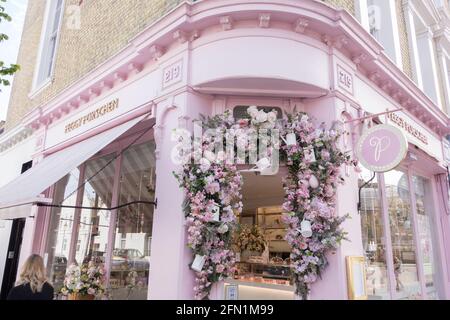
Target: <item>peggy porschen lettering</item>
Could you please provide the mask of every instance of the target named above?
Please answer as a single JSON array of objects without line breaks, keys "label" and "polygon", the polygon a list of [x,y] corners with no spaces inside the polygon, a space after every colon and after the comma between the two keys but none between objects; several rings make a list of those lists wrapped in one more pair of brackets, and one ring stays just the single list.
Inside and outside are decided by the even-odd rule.
[{"label": "peggy porschen lettering", "polygon": [[394,113],[389,113],[388,116],[389,119],[398,126],[403,129],[408,133],[422,142],[427,145],[428,145],[428,138],[421,132],[416,128],[414,127],[405,120]]},{"label": "peggy porschen lettering", "polygon": [[105,104],[91,112],[81,117],[76,120],[71,122],[65,126],[65,134],[66,134],[90,122],[116,110],[119,106],[119,100],[117,97],[116,99]]}]

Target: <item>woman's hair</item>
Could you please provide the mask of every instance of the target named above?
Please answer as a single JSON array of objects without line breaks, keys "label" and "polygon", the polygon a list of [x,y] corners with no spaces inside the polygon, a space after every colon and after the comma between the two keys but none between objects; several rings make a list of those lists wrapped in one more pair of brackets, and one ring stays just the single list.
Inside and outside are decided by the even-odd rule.
[{"label": "woman's hair", "polygon": [[31,289],[33,293],[40,292],[42,291],[42,288],[45,282],[47,282],[45,266],[42,257],[33,253],[26,261],[21,270],[20,276],[19,278],[18,285],[29,284]]}]

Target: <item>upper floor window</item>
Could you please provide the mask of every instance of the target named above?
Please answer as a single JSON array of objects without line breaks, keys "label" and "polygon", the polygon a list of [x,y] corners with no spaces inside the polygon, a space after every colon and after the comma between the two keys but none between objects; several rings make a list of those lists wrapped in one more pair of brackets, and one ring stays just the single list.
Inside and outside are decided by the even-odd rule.
[{"label": "upper floor window", "polygon": [[388,57],[401,69],[403,68],[400,44],[397,15],[397,10],[395,1],[377,0],[367,0],[363,2],[368,6],[366,7],[368,18],[368,30],[375,39],[383,46]]},{"label": "upper floor window", "polygon": [[38,88],[41,86],[51,78],[53,72],[56,49],[62,17],[63,9],[63,0],[47,0],[47,6],[43,29],[41,37],[41,43],[34,84],[34,88]]}]

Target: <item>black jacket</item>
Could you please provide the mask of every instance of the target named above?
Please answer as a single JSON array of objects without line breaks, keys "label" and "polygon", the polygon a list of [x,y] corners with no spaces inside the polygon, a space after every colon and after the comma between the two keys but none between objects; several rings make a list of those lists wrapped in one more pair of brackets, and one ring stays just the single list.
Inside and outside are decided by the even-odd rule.
[{"label": "black jacket", "polygon": [[42,291],[40,292],[33,293],[29,284],[24,284],[14,287],[9,293],[7,300],[53,300],[54,296],[54,289],[50,284],[46,282],[43,286]]}]

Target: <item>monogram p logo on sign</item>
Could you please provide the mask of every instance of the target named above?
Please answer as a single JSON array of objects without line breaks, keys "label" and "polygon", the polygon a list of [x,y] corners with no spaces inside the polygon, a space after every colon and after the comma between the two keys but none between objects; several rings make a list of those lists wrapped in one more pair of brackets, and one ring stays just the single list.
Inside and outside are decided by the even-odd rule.
[{"label": "monogram p logo on sign", "polygon": [[386,172],[393,169],[398,166],[405,157],[407,153],[408,145],[406,138],[400,130],[390,125],[382,124],[384,125],[378,125],[364,132],[360,138],[357,145],[357,155],[361,164],[368,169],[375,172]]}]

